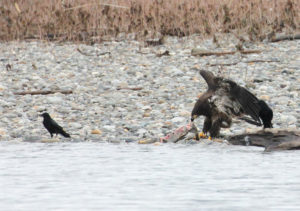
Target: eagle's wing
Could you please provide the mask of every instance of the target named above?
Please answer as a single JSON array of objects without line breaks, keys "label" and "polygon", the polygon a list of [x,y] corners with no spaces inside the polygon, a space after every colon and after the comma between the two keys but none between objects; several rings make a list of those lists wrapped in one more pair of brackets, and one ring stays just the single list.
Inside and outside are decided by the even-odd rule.
[{"label": "eagle's wing", "polygon": [[224,114],[228,116],[228,117],[233,116],[239,116],[243,113],[243,109],[242,109],[240,104],[231,96],[230,91],[230,84],[224,83],[224,79],[223,78],[214,76],[212,72],[203,70],[200,70],[200,74],[205,80],[208,85],[208,89],[207,93],[210,93],[211,96],[208,99],[210,106],[211,104],[212,111],[216,112],[220,114]]},{"label": "eagle's wing", "polygon": [[229,92],[233,99],[235,99],[241,106],[245,114],[251,116],[251,117],[257,124],[261,124],[261,121],[259,117],[260,107],[258,98],[250,92],[245,88],[238,85],[234,82],[230,80],[224,80],[224,82],[229,84],[230,86]]},{"label": "eagle's wing", "polygon": [[212,72],[203,70],[200,70],[200,74],[204,79],[208,85],[208,90],[214,91],[213,92],[210,102],[211,104],[216,106],[217,110],[228,115],[229,116],[233,115],[235,116],[239,116],[243,114],[248,115],[253,119],[253,124],[262,125],[261,121],[259,117],[260,108],[259,101],[256,96],[255,96],[245,88],[240,86],[233,81],[219,77],[214,76]]},{"label": "eagle's wing", "polygon": [[208,89],[214,89],[216,85],[215,79],[216,77],[214,76],[212,72],[203,70],[200,70],[200,74],[204,79],[208,85]]},{"label": "eagle's wing", "polygon": [[241,117],[238,119],[243,120],[251,124],[258,126],[262,126],[262,123],[254,121],[251,119],[247,117]]}]

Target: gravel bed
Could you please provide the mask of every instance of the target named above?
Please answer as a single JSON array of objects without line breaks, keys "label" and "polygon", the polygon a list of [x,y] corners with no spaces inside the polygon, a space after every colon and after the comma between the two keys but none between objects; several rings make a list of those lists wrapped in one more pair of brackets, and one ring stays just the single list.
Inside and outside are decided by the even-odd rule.
[{"label": "gravel bed", "polygon": [[[16,140],[25,141],[51,138],[42,124],[42,119],[39,115],[46,110],[72,137],[72,141],[106,141],[110,142],[135,141],[150,137],[160,137],[180,126],[189,122],[191,111],[198,95],[207,89],[206,83],[198,73],[198,69],[205,69],[229,78],[246,87],[259,97],[267,101],[274,113],[273,125],[277,128],[294,127],[300,127],[300,41],[286,41],[275,43],[245,43],[244,48],[262,50],[261,54],[250,54],[244,55],[237,53],[232,55],[197,57],[191,55],[191,50],[196,47],[208,50],[219,51],[229,51],[235,49],[235,40],[224,37],[220,42],[218,48],[212,39],[203,40],[196,36],[182,38],[167,37],[165,44],[158,46],[147,46],[142,42],[127,40],[106,42],[92,46],[80,44],[45,42],[40,41],[0,43],[0,113],[1,117],[0,126],[0,140]],[[236,134],[255,127],[244,122],[235,122],[230,129],[222,129],[221,134]],[[15,92],[28,91],[44,91],[46,90],[72,90],[73,94],[64,94],[58,93],[46,95],[16,95]],[[196,119],[197,127],[202,128],[203,118]],[[169,56],[157,56],[167,50],[171,52]],[[215,65],[235,63],[231,65],[223,66]],[[59,136],[60,140],[69,140]],[[6,67],[9,63],[11,67]]]}]

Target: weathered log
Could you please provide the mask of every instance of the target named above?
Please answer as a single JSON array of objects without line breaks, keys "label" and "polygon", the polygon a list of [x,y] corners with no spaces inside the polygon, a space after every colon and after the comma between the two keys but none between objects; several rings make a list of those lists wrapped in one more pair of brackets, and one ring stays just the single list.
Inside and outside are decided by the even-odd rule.
[{"label": "weathered log", "polygon": [[234,145],[254,146],[265,147],[265,151],[286,150],[293,150],[300,149],[300,132],[299,130],[287,129],[267,129],[263,130],[260,130],[256,132],[248,133],[237,135],[232,136],[228,138],[228,142]]},{"label": "weathered log", "polygon": [[143,87],[117,87],[117,90],[122,90],[120,89],[129,90],[138,91],[143,89]]},{"label": "weathered log", "polygon": [[158,39],[151,40],[147,40],[145,41],[147,46],[156,46],[164,44],[165,40],[165,38],[163,35],[162,37],[157,40]]},{"label": "weathered log", "polygon": [[[248,61],[241,61],[241,63],[255,63],[264,62],[268,63],[273,62],[281,62],[278,60],[250,60]],[[206,64],[209,66],[227,66],[236,65],[240,62],[235,62],[231,63],[220,63],[210,64]]]},{"label": "weathered log", "polygon": [[300,39],[300,34],[295,34],[297,35],[285,35],[274,37],[271,39],[271,42],[277,42],[287,40],[291,40]]},{"label": "weathered log", "polygon": [[105,52],[99,53],[95,53],[95,55],[94,54],[90,54],[81,50],[80,48],[77,48],[77,51],[83,55],[87,56],[100,56],[108,54],[111,55],[111,52]]},{"label": "weathered log", "polygon": [[46,90],[44,91],[26,91],[18,92],[14,92],[15,95],[28,95],[26,94],[35,95],[42,95],[53,94],[58,93],[67,94],[71,94],[74,92],[71,90]]},{"label": "weathered log", "polygon": [[208,51],[200,49],[192,49],[191,54],[191,55],[196,56],[209,56],[214,55],[218,56],[230,54],[235,54],[236,52],[236,51],[220,52],[216,52]]},{"label": "weathered log", "polygon": [[260,50],[242,50],[240,51],[235,51],[240,53],[243,54],[258,54],[263,52]]},{"label": "weathered log", "polygon": [[214,55],[218,56],[227,55],[231,55],[236,53],[247,54],[254,54],[252,53],[257,54],[263,52],[259,50],[247,50],[235,51],[231,51],[217,52],[209,51],[201,49],[194,48],[193,50],[192,48],[191,54],[194,56],[209,56]]}]

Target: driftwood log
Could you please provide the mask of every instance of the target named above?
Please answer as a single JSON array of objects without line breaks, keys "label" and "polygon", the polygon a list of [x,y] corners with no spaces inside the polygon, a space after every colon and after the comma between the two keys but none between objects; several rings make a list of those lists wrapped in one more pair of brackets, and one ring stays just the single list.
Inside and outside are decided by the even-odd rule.
[{"label": "driftwood log", "polygon": [[16,92],[13,94],[18,95],[28,95],[26,94],[35,95],[42,95],[53,94],[58,93],[67,94],[71,94],[74,92],[71,90],[46,90],[44,91],[28,91]]},{"label": "driftwood log", "polygon": [[265,151],[288,150],[299,150],[300,148],[300,130],[292,129],[267,129],[263,130],[260,130],[256,132],[248,133],[237,135],[232,136],[228,138],[228,142],[231,144],[235,145],[254,146],[265,147]]},{"label": "driftwood log", "polygon": [[98,52],[94,54],[89,53],[85,52],[79,48],[77,48],[77,51],[83,55],[88,56],[100,56],[108,54],[111,56],[111,52],[104,52],[100,53]]},{"label": "driftwood log", "polygon": [[261,63],[266,62],[266,63],[277,62],[281,62],[278,60],[250,60],[248,61],[235,62],[231,63],[219,63],[207,64],[207,66],[226,66],[237,65],[239,63],[258,63],[263,62]]},{"label": "driftwood log", "polygon": [[287,40],[291,40],[300,39],[300,34],[295,34],[297,35],[284,35],[275,37],[271,39],[271,42],[277,42]]},{"label": "driftwood log", "polygon": [[125,90],[129,90],[138,91],[143,89],[143,87],[117,87],[117,90],[123,90],[121,89]]},{"label": "driftwood log", "polygon": [[294,150],[300,150],[300,130],[294,129],[273,129],[275,128],[260,130],[255,130],[255,131],[242,134],[225,137],[225,139],[207,139],[207,137],[203,137],[198,133],[198,129],[193,123],[189,123],[189,124],[179,127],[169,133],[164,137],[158,138],[149,138],[141,140],[137,143],[142,144],[149,144],[158,142],[161,143],[176,143],[182,140],[192,140],[198,142],[202,142],[206,143],[207,141],[212,142],[212,141],[234,145],[265,147],[265,151]]},{"label": "driftwood log", "polygon": [[209,51],[201,49],[194,48],[193,50],[192,48],[191,55],[196,56],[209,56],[214,55],[218,56],[227,55],[231,55],[236,53],[247,54],[257,54],[263,52],[259,50],[247,50],[233,51],[217,52]]}]

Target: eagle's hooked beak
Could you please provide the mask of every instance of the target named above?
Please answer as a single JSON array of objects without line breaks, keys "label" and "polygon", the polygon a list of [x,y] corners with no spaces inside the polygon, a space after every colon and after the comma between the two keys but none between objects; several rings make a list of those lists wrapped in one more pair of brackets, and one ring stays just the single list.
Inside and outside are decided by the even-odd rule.
[{"label": "eagle's hooked beak", "polygon": [[198,116],[199,115],[192,115],[191,119],[192,123]]}]

